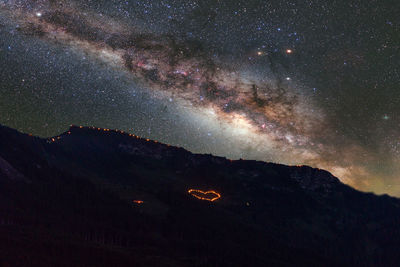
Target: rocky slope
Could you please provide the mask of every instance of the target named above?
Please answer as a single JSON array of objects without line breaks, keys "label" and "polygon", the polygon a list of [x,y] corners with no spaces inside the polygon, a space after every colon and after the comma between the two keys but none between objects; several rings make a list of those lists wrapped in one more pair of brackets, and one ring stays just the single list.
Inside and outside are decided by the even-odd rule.
[{"label": "rocky slope", "polygon": [[[72,126],[69,131],[57,137],[42,139],[20,133],[12,129],[0,126],[0,266],[294,266],[344,266],[396,266],[400,258],[398,251],[400,244],[400,201],[396,198],[359,192],[343,184],[328,172],[304,166],[287,166],[256,161],[238,160],[234,161],[210,155],[193,154],[183,149],[162,144],[117,131],[105,129]],[[217,192],[221,197],[211,202],[206,200],[216,196],[211,193],[194,196],[188,189]]]}]

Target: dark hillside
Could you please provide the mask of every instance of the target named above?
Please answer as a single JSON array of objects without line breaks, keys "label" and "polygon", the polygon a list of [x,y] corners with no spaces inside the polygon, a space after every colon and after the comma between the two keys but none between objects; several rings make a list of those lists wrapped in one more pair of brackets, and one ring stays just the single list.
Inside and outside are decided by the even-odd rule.
[{"label": "dark hillside", "polygon": [[[400,259],[398,252],[400,245],[400,201],[395,198],[359,192],[343,184],[328,172],[304,166],[293,167],[263,162],[240,160],[234,161],[210,155],[193,154],[183,149],[169,146],[121,132],[104,129],[72,126],[68,132],[47,140],[23,134],[6,127],[0,127],[0,266],[271,266],[275,265],[284,266],[397,266]],[[214,190],[222,196],[214,201],[201,200],[188,193],[189,189]]]}]

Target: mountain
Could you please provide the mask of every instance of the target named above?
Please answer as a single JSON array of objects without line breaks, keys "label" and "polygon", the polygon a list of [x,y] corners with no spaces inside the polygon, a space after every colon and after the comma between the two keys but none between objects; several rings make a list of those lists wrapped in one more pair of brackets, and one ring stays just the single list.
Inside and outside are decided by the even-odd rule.
[{"label": "mountain", "polygon": [[21,133],[0,125],[0,266],[271,266],[397,266],[400,259],[400,200],[386,195],[381,196],[360,192],[342,183],[328,172],[306,166],[291,166],[247,160],[231,160],[210,155],[193,154],[181,148],[174,147],[119,131],[90,127],[73,126],[60,136],[44,139]]}]

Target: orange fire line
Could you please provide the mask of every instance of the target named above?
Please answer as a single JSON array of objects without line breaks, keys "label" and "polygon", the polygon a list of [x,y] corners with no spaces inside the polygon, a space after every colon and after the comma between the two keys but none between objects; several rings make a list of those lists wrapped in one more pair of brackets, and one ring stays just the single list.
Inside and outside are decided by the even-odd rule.
[{"label": "orange fire line", "polygon": [[[90,126],[79,126],[71,125],[71,127],[78,127],[81,129],[89,129],[106,132],[112,132],[119,133],[123,135],[127,135],[134,138],[138,139],[142,138],[141,137],[134,134],[126,133],[125,131],[116,129],[114,130],[113,130],[106,128],[102,128]],[[49,143],[54,142],[57,140],[61,140],[62,137],[60,136],[55,136],[47,139]],[[145,141],[149,142],[158,143],[158,141],[149,139],[150,138],[146,138]],[[67,134],[70,135],[72,131],[68,131]],[[29,134],[29,136],[32,136],[32,134]],[[167,146],[169,146],[168,144]]]},{"label": "orange fire line", "polygon": [[[211,201],[212,202],[220,198],[221,196],[222,195],[213,190],[207,191],[205,192],[201,190],[195,189],[189,189],[188,192],[190,194],[198,199],[203,200]],[[213,194],[216,196],[212,198],[202,197],[197,195],[194,193],[199,193],[205,195],[209,194]]]}]

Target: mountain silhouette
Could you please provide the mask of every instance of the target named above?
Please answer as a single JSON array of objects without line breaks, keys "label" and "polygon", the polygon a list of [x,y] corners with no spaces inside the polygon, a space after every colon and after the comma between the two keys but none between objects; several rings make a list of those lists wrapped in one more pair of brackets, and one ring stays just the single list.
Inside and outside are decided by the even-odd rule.
[{"label": "mountain silhouette", "polygon": [[0,125],[0,266],[271,266],[397,266],[400,259],[400,200],[386,195],[381,196],[360,192],[342,183],[327,171],[304,166],[291,166],[248,160],[231,160],[217,156],[190,153],[184,149],[163,144],[120,131],[91,127],[71,126],[69,130],[59,136],[42,139]]}]

